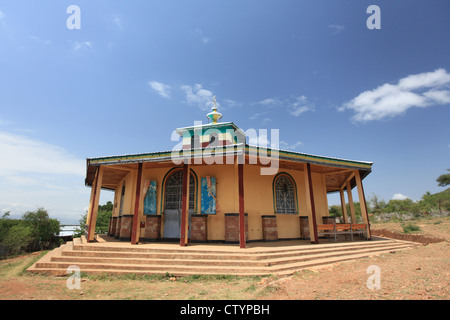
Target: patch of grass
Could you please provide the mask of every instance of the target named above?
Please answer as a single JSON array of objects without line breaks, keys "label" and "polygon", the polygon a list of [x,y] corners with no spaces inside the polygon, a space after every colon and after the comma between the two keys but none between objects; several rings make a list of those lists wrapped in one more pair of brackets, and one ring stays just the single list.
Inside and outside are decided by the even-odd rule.
[{"label": "patch of grass", "polygon": [[121,275],[104,273],[100,274],[88,274],[81,272],[81,277],[84,278],[101,281],[108,281],[127,280],[150,281],[158,281],[165,280],[168,278],[164,275],[158,274],[143,274],[141,275],[132,273],[130,274],[119,274]]},{"label": "patch of grass", "polygon": [[301,270],[294,273],[294,274],[297,278],[302,279],[309,279],[311,277],[318,275],[318,272],[308,269],[303,269]]},{"label": "patch of grass", "polygon": [[255,284],[251,284],[251,285],[244,289],[243,291],[246,292],[255,292],[257,290],[257,286]]},{"label": "patch of grass", "polygon": [[259,293],[259,295],[264,295],[271,294],[275,292],[280,289],[278,285],[266,285]]},{"label": "patch of grass", "polygon": [[172,274],[167,273],[165,274],[110,274],[106,273],[98,274],[88,274],[81,272],[81,277],[84,278],[101,281],[131,280],[154,282],[155,281],[166,281],[172,278],[176,278],[177,282],[191,283],[196,282],[219,282],[223,281],[227,282],[236,281],[244,279],[251,281],[258,281],[263,277],[259,276],[244,277],[235,275],[195,275],[179,277],[176,277]]},{"label": "patch of grass", "polygon": [[411,233],[419,231],[421,231],[421,228],[418,226],[412,223],[407,223],[409,224],[402,224],[403,232],[406,233]]},{"label": "patch of grass", "polygon": [[31,254],[33,255],[28,254],[20,255],[13,258],[8,259],[0,261],[0,277],[9,277],[29,275],[26,271],[27,269],[45,255],[49,251],[43,251],[36,254]]},{"label": "patch of grass", "polygon": [[202,296],[210,294],[209,293],[209,291],[207,290],[200,290],[198,293],[198,295]]},{"label": "patch of grass", "polygon": [[179,278],[181,280],[179,281],[188,282],[195,282],[199,281],[203,282],[216,281],[224,281],[228,282],[231,281],[235,281],[244,279],[251,280],[259,280],[263,277],[259,276],[252,276],[246,277],[234,275],[190,275],[192,276],[187,276]]},{"label": "patch of grass", "polygon": [[46,251],[42,251],[39,255],[34,256],[31,260],[26,263],[22,269],[19,275],[23,275],[26,274],[26,269],[27,269],[33,265],[36,262],[49,252],[47,249]]}]

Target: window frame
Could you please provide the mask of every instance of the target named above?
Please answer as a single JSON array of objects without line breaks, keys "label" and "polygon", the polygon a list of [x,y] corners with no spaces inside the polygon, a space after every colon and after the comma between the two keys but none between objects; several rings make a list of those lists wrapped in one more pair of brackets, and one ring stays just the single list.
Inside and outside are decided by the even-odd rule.
[{"label": "window frame", "polygon": [[[274,213],[277,214],[289,214],[294,215],[299,214],[298,198],[298,194],[297,187],[295,181],[292,177],[292,176],[285,172],[280,172],[274,177],[273,182],[272,188],[273,194],[273,199]],[[287,207],[283,210],[279,210],[279,205],[276,200],[280,198],[278,197],[277,196],[279,191],[278,189],[277,182],[281,179],[285,179],[289,182],[291,186],[292,198],[294,210],[292,211],[287,210]]]}]

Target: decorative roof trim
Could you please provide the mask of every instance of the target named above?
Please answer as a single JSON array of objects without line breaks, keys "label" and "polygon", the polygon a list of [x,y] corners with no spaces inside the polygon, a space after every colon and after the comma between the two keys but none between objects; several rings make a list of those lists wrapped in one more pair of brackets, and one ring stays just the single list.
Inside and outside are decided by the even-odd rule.
[{"label": "decorative roof trim", "polygon": [[[176,159],[193,158],[201,157],[205,151],[214,151],[213,154],[218,155],[242,154],[242,144],[235,144],[233,145],[223,146],[223,153],[215,153],[216,151],[220,152],[220,147],[208,148],[186,149],[148,153],[92,158],[87,158],[87,164],[93,166],[145,162],[152,162],[167,161]],[[371,167],[374,162],[359,161],[322,156],[302,153],[286,150],[266,148],[250,145],[245,145],[245,155],[253,155],[270,158],[272,152],[278,152],[278,159],[282,160],[300,162],[306,162],[321,165],[329,165],[337,167],[343,167],[371,171]],[[259,155],[259,150],[264,150],[268,156],[263,156]],[[180,153],[174,157],[173,152],[176,151]]]}]

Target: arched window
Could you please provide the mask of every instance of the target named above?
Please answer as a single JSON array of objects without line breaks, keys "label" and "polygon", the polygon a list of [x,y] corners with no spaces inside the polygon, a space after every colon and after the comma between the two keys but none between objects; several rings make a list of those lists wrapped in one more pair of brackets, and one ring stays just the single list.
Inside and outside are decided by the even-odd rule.
[{"label": "arched window", "polygon": [[294,182],[290,176],[286,174],[278,174],[275,178],[273,188],[275,205],[274,203],[275,213],[280,214],[297,214],[297,206],[296,191],[296,187]]},{"label": "arched window", "polygon": [[[165,183],[165,210],[172,210],[177,209],[181,210],[182,202],[183,171],[181,170],[177,170],[170,175]],[[193,174],[190,174],[189,193],[189,209],[194,209],[195,203],[195,198],[196,182]]]}]

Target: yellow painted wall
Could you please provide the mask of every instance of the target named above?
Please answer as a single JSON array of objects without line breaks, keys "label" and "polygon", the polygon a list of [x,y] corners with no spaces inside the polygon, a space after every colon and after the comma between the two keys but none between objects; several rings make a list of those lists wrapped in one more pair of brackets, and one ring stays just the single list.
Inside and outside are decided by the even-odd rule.
[{"label": "yellow painted wall", "polygon": [[113,216],[119,216],[119,212],[121,204],[121,200],[122,188],[125,181],[125,194],[124,199],[123,210],[122,214],[129,215],[134,213],[134,203],[136,183],[135,178],[136,180],[136,174],[133,172],[131,172],[120,182],[115,191],[114,200],[116,205],[113,211]]},{"label": "yellow painted wall", "polygon": [[[266,175],[260,175],[260,167],[253,165],[246,165],[244,171],[244,182],[245,210],[249,216],[249,240],[258,240],[263,238],[262,231],[262,215],[274,214],[273,191],[273,180],[276,176]],[[299,214],[277,214],[278,237],[282,239],[299,238],[300,234],[299,216],[308,216],[309,214],[307,207],[305,184],[305,176],[303,171],[287,170],[279,170],[281,172],[289,174],[295,181],[297,189],[297,194]],[[322,216],[328,216],[328,207],[326,191],[322,174],[314,173],[312,175],[317,222],[321,224]]]},{"label": "yellow painted wall", "polygon": [[[219,210],[216,214],[208,216],[208,240],[225,240],[225,213],[239,213],[237,167],[233,164],[216,165],[190,166],[198,178],[197,191],[197,213],[200,213],[201,204],[200,187],[201,177],[210,176],[216,178],[216,191]],[[259,240],[263,239],[262,228],[262,215],[274,215],[273,192],[272,187],[274,176],[266,175],[260,175],[260,167],[253,165],[244,165],[244,183],[245,211],[248,215],[248,222],[249,240]],[[300,238],[299,216],[309,216],[306,201],[305,176],[303,171],[287,170],[278,171],[288,173],[296,181],[299,214],[277,214],[278,235],[280,239]],[[116,189],[115,198],[117,206],[114,210],[114,215],[117,216],[120,208],[120,198],[123,181],[126,181],[126,188],[123,214],[133,214],[137,172],[130,172],[121,182]],[[328,216],[328,206],[325,182],[322,174],[312,173],[317,223],[322,223],[322,216]],[[157,180],[157,214],[161,214],[161,207],[163,183],[164,177],[172,167],[144,169],[142,177],[142,187],[146,180]],[[144,222],[143,206],[144,194],[141,193],[140,220]]]},{"label": "yellow painted wall", "polygon": [[198,213],[200,213],[201,203],[200,188],[201,178],[207,176],[216,177],[216,189],[217,201],[219,210],[215,214],[208,217],[208,240],[224,240],[225,236],[225,213],[235,213],[239,212],[238,208],[237,191],[237,179],[235,179],[234,166],[233,164],[226,164],[222,165],[193,166],[192,169],[197,175],[199,181],[197,190],[198,198]]}]

